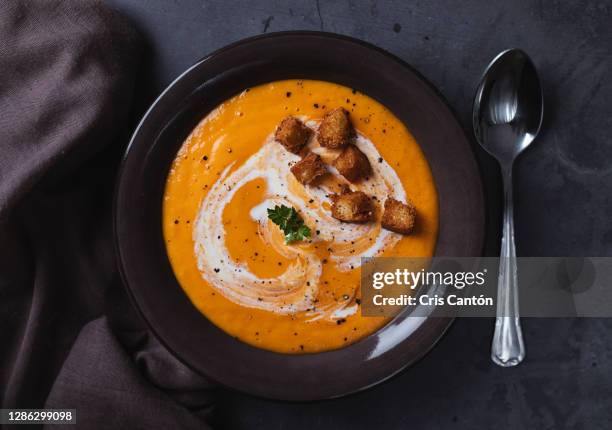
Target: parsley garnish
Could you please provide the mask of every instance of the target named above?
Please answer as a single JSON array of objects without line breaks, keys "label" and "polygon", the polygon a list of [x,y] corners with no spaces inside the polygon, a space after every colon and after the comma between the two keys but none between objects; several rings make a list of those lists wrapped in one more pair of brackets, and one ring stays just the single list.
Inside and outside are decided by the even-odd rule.
[{"label": "parsley garnish", "polygon": [[281,228],[285,235],[285,243],[289,243],[300,240],[304,240],[306,238],[311,236],[311,231],[305,224],[297,212],[293,207],[288,207],[284,205],[280,206],[276,205],[273,209],[267,209],[268,217],[269,219]]}]

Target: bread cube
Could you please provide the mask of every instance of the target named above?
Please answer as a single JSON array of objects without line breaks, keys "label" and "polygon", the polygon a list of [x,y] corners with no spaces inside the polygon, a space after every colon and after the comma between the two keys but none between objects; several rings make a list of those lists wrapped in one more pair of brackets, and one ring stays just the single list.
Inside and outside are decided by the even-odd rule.
[{"label": "bread cube", "polygon": [[275,139],[289,151],[293,153],[298,154],[307,143],[313,131],[305,125],[298,119],[289,115],[281,121],[275,132]]},{"label": "bread cube", "polygon": [[341,107],[327,112],[319,126],[317,134],[317,140],[321,146],[331,149],[339,149],[344,147],[349,144],[356,134],[350,119],[349,112]]},{"label": "bread cube", "polygon": [[349,145],[344,148],[338,157],[333,161],[333,165],[341,175],[351,182],[356,182],[370,175],[372,171],[371,165],[366,155],[353,145]]},{"label": "bread cube", "polygon": [[350,191],[340,194],[332,195],[332,200],[333,204],[331,208],[332,217],[344,222],[362,223],[373,220],[374,214],[374,205],[369,196],[360,191]]},{"label": "bread cube", "polygon": [[319,155],[310,152],[307,156],[292,166],[290,170],[299,182],[305,185],[311,184],[314,180],[323,175],[327,172],[325,165]]},{"label": "bread cube", "polygon": [[405,204],[390,197],[385,201],[384,210],[381,221],[382,227],[388,230],[405,235],[412,233],[414,229],[416,217],[416,209],[411,203]]}]

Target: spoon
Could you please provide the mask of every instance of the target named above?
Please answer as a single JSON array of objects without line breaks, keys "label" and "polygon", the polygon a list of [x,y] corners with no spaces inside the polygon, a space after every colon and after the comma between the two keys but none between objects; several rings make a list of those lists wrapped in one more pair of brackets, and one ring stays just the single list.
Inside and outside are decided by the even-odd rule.
[{"label": "spoon", "polygon": [[490,63],[485,72],[476,93],[473,109],[473,126],[476,138],[482,147],[500,163],[505,199],[497,299],[497,314],[491,352],[492,361],[502,367],[516,366],[525,358],[525,350],[520,322],[518,285],[514,234],[512,173],[514,160],[536,137],[541,127],[543,115],[543,94],[535,66],[525,52],[518,49],[511,49],[502,52]]}]

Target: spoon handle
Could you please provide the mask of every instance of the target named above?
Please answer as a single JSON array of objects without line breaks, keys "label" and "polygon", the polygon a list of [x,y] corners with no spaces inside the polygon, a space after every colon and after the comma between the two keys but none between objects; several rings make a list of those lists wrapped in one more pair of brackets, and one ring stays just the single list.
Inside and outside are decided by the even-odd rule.
[{"label": "spoon handle", "polygon": [[500,263],[498,283],[498,292],[497,315],[491,353],[492,361],[499,366],[506,367],[514,366],[520,363],[525,356],[525,350],[520,322],[519,309],[519,298],[514,233],[512,175],[512,165],[502,172],[505,200],[503,223],[503,234],[500,255]]}]

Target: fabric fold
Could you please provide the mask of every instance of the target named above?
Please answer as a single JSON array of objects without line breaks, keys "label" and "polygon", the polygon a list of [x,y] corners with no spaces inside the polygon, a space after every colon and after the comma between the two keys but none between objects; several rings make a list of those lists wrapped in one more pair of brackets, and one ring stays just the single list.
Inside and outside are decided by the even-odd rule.
[{"label": "fabric fold", "polygon": [[[149,340],[146,352],[140,352],[138,361],[143,367],[154,371],[142,373],[138,371],[133,361],[113,334],[106,318],[101,318],[87,324],[80,333],[61,371],[45,404],[45,408],[76,408],[78,428],[95,429],[164,429],[172,428],[191,429],[208,428],[205,419],[211,411],[206,406],[193,413],[188,408],[176,402],[159,387],[153,387],[149,378],[156,378],[160,384],[165,382],[171,385],[186,383],[188,387],[202,388],[196,384],[204,382],[199,380],[193,381],[189,371],[167,356],[168,352],[153,339]],[[187,371],[187,381],[182,379]]]}]

